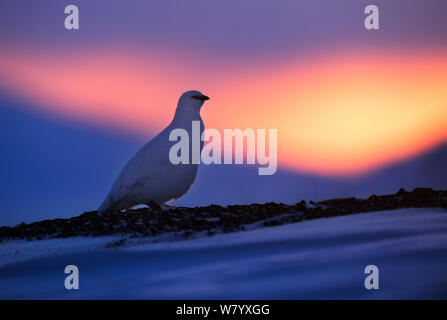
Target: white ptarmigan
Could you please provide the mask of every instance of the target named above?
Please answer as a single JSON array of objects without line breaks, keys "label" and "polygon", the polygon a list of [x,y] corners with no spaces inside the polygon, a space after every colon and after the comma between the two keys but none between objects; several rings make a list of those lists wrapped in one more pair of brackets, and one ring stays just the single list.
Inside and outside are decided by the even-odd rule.
[{"label": "white ptarmigan", "polygon": [[[210,99],[198,91],[193,90],[183,93],[179,99],[176,111],[172,122],[162,131],[145,145],[129,160],[116,179],[109,193],[97,211],[100,212],[124,210],[139,204],[146,204],[152,207],[154,203],[161,205],[168,201],[178,198],[187,192],[195,179],[199,164],[181,164],[175,165],[170,162],[169,155],[170,148],[175,142],[169,141],[169,134],[173,129],[180,128],[186,130],[192,137],[192,121],[200,121],[200,136],[205,128],[200,115],[200,110],[205,101]],[[200,151],[204,148],[201,140],[200,145]]]}]

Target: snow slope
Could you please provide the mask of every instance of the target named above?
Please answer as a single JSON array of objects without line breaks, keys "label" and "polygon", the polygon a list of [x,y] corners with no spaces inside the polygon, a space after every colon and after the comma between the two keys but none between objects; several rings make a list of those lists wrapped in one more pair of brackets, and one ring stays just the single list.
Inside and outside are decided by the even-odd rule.
[{"label": "snow slope", "polygon": [[[293,224],[200,238],[193,240],[167,242],[160,239],[154,244],[152,239],[140,239],[127,246],[115,248],[106,248],[106,244],[117,239],[112,237],[59,239],[35,241],[12,241],[0,244],[0,298],[5,299],[122,299],[290,299],[360,299],[447,298],[447,210],[431,209],[405,209],[314,220]],[[366,290],[364,286],[364,267],[371,264],[378,265],[380,273],[380,290]],[[64,267],[70,264],[78,265],[80,275],[80,290],[66,290],[64,286]]]}]

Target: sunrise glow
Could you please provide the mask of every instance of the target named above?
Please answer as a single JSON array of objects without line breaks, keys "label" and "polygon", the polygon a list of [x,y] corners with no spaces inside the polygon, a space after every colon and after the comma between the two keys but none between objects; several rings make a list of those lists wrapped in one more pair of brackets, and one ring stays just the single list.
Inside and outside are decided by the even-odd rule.
[{"label": "sunrise glow", "polygon": [[146,136],[155,133],[167,124],[173,115],[179,94],[187,89],[198,89],[211,97],[201,112],[207,128],[274,128],[278,129],[278,162],[280,167],[323,174],[354,174],[368,171],[394,161],[415,155],[447,140],[447,53],[442,51],[420,52],[404,56],[386,52],[373,52],[357,51],[350,54],[288,59],[279,64],[265,64],[261,68],[238,62],[230,68],[213,62],[211,58],[192,64],[175,56],[110,48],[81,54],[27,53],[23,51],[0,52],[0,85],[13,94],[28,100],[43,111],[58,114],[69,120],[73,119],[101,124]]}]

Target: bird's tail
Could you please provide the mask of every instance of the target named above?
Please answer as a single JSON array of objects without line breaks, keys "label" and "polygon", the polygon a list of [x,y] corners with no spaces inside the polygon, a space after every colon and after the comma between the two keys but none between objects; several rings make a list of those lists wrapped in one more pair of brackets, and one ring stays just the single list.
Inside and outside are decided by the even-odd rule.
[{"label": "bird's tail", "polygon": [[98,209],[98,213],[103,213],[107,211],[113,211],[114,205],[111,200],[110,197],[111,196],[107,196],[102,203]]}]

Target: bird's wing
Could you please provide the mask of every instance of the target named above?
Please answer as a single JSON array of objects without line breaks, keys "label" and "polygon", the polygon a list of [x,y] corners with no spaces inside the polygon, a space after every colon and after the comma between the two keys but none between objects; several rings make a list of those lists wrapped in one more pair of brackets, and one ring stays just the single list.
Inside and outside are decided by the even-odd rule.
[{"label": "bird's wing", "polygon": [[[160,134],[140,149],[127,163],[120,173],[113,186],[110,194],[114,198],[114,202],[127,197],[134,197],[153,183],[159,181],[160,177],[166,177],[170,170],[169,155],[169,146],[165,143],[161,143],[164,137]],[[166,142],[168,139],[166,136]]]}]

